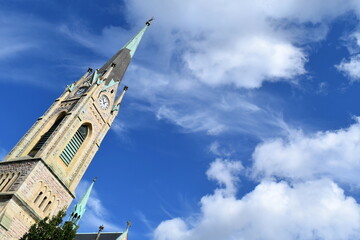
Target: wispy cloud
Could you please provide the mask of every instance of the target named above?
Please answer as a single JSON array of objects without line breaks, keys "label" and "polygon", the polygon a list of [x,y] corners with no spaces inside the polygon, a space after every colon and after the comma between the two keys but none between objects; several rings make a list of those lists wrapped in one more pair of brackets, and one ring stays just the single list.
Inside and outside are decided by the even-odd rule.
[{"label": "wispy cloud", "polygon": [[[34,30],[42,28],[46,28],[45,22],[37,21],[36,19],[32,19],[32,21],[23,21],[20,16],[10,13],[5,13],[0,15],[0,22],[1,26],[0,33],[1,36],[0,41],[1,48],[0,49],[0,59],[4,61],[5,60],[17,56],[22,52],[31,48],[39,47],[39,39],[31,38],[32,30]],[[26,42],[25,40],[26,34],[30,36]]]},{"label": "wispy cloud", "polygon": [[[127,95],[129,97],[136,101],[146,102],[147,107],[142,110],[153,112],[159,120],[167,120],[181,127],[186,132],[204,132],[210,135],[217,135],[228,132],[240,132],[254,135],[261,138],[275,132],[281,134],[287,131],[287,125],[282,119],[282,115],[277,110],[268,108],[268,103],[274,103],[273,107],[276,106],[276,99],[264,93],[258,92],[248,92],[235,89],[213,88],[202,84],[193,79],[177,76],[179,75],[168,75],[152,71],[140,66],[133,64],[128,70],[126,81],[130,88]],[[138,111],[143,109],[137,107]]]},{"label": "wispy cloud", "polygon": [[[55,71],[58,76],[58,72],[66,73],[69,82],[76,80],[81,74],[81,70],[85,71],[87,66],[92,60],[84,61],[85,57],[74,54],[70,49],[69,41],[64,40],[68,38],[60,30],[59,23],[49,21],[36,14],[23,13],[0,9],[0,23],[2,27],[0,29],[0,67],[6,70],[6,75],[0,76],[0,81],[5,81],[14,83],[27,84],[49,89],[59,89],[59,87],[64,86],[64,79],[55,77]],[[41,60],[46,57],[46,64]],[[26,63],[19,66],[18,62]],[[39,63],[44,64],[39,67]]]},{"label": "wispy cloud", "polygon": [[334,66],[335,67],[352,81],[352,82],[360,80],[360,32],[356,31],[351,34],[348,36],[344,36],[345,40],[350,56],[349,58],[343,58],[339,64]]},{"label": "wispy cloud", "polygon": [[149,220],[145,215],[143,212],[139,211],[138,210],[137,215],[139,219],[146,227],[150,233],[154,231],[155,227],[154,228],[154,223]]},{"label": "wispy cloud", "polygon": [[209,149],[209,151],[213,154],[218,157],[230,157],[233,152],[233,150],[229,150],[222,147],[218,141],[214,141],[214,142],[210,144]]}]

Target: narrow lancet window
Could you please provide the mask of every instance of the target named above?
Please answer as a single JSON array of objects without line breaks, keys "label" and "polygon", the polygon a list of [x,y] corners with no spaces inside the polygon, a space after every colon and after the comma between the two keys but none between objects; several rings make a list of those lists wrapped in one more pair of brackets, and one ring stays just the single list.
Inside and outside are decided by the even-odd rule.
[{"label": "narrow lancet window", "polygon": [[5,182],[8,178],[9,177],[9,173],[5,174],[7,175],[4,174],[1,179],[0,182],[0,189],[2,187]]},{"label": "narrow lancet window", "polygon": [[52,202],[50,200],[44,209],[43,212],[46,212],[50,206]]},{"label": "narrow lancet window", "polygon": [[82,125],[76,132],[69,142],[66,146],[62,153],[61,152],[60,157],[66,165],[69,165],[71,161],[74,157],[78,150],[81,146],[85,139],[88,134],[88,126],[86,125]]},{"label": "narrow lancet window", "polygon": [[63,119],[64,119],[65,115],[66,114],[64,114],[60,116],[45,134],[42,135],[40,139],[30,152],[29,155],[29,156],[34,157],[36,154],[50,137],[52,134],[60,124]]},{"label": "narrow lancet window", "polygon": [[47,196],[45,196],[41,202],[39,206],[39,208],[41,208],[47,199]]},{"label": "narrow lancet window", "polygon": [[0,192],[6,191],[10,186],[10,184],[8,183],[12,182],[10,181],[14,179],[15,173],[11,173],[13,174],[10,174],[8,178],[5,180],[5,184],[1,186]]},{"label": "narrow lancet window", "polygon": [[43,193],[44,192],[40,192],[34,201],[35,204],[38,200],[39,200]]}]

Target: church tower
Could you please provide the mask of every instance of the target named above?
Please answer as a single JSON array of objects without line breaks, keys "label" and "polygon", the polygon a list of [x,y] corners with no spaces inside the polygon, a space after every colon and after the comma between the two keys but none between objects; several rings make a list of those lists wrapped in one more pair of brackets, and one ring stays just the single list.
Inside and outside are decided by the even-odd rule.
[{"label": "church tower", "polygon": [[49,215],[54,215],[63,208],[68,206],[75,197],[74,191],[99,148],[102,141],[118,113],[119,107],[127,87],[124,87],[118,99],[116,96],[119,85],[143,35],[153,19],[150,19],[142,30],[98,70],[89,69],[78,81],[68,86],[64,92],[34,124],[10,152],[0,164],[0,239],[19,239],[29,228],[34,222]]}]

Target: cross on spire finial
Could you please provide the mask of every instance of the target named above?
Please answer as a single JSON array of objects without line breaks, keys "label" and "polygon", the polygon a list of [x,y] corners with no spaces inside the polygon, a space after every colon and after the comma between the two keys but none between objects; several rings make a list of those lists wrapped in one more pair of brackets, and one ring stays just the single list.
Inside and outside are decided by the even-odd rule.
[{"label": "cross on spire finial", "polygon": [[154,19],[154,17],[153,17],[147,21],[146,24],[148,26],[150,26],[151,23]]}]

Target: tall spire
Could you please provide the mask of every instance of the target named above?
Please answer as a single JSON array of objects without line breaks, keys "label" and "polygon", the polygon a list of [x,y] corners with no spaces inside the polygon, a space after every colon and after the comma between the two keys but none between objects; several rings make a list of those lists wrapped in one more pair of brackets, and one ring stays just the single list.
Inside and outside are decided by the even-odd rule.
[{"label": "tall spire", "polygon": [[148,26],[150,26],[151,22],[155,19],[152,17],[151,19],[146,22],[144,27],[140,30],[138,34],[133,37],[123,48],[123,49],[125,48],[129,50],[130,50],[130,54],[132,58],[134,54],[142,38],[142,37]]},{"label": "tall spire", "polygon": [[75,206],[73,211],[70,215],[69,220],[70,221],[77,225],[79,221],[85,212],[87,203],[94,184],[96,182],[96,178],[94,178],[93,181],[89,187],[86,192],[80,200]]},{"label": "tall spire", "polygon": [[129,42],[125,44],[125,46],[121,49],[109,60],[100,68],[98,72],[100,73],[104,73],[108,70],[115,64],[115,66],[112,70],[112,71],[107,77],[107,82],[111,80],[112,79],[115,81],[121,81],[122,78],[131,60],[134,55],[137,48],[141,40],[143,35],[147,28],[151,23],[154,19],[155,18],[152,18],[146,22],[144,27],[140,30],[138,34],[133,37]]}]

